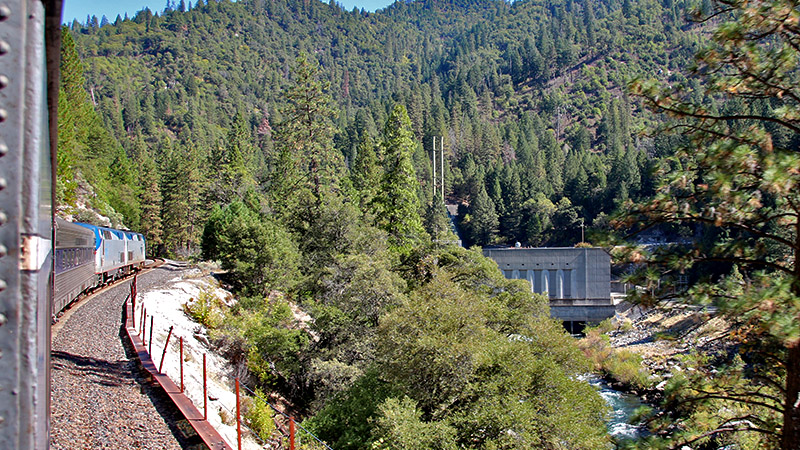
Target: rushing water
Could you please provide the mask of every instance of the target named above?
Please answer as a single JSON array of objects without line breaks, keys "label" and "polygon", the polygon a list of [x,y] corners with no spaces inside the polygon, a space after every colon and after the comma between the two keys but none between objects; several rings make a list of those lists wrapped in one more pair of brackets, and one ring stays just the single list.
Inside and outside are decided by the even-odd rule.
[{"label": "rushing water", "polygon": [[589,383],[598,388],[601,395],[606,402],[612,409],[612,413],[607,424],[610,435],[618,440],[639,438],[641,434],[641,428],[636,425],[632,425],[628,423],[636,409],[644,405],[639,398],[633,395],[615,390],[603,382],[600,378],[593,377],[588,379]]}]

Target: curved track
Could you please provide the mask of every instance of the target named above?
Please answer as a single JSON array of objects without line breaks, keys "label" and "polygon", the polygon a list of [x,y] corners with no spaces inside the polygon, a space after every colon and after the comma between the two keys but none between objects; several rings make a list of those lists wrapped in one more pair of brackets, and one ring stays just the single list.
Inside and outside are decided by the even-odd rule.
[{"label": "curved track", "polygon": [[[135,355],[125,342],[122,318],[124,301],[130,292],[129,279],[98,291],[82,300],[61,318],[52,342],[51,448],[56,449],[174,449],[202,447],[192,430],[175,410],[163,391],[147,382],[138,369]],[[159,286],[186,270],[179,263],[167,263],[162,266],[140,273],[138,277],[138,289],[140,293]]]},{"label": "curved track", "polygon": [[[66,306],[63,310],[59,312],[57,318],[51,327],[51,334],[53,340],[56,337],[70,317],[86,303],[96,296],[101,294],[108,290],[116,287],[122,284],[129,286],[133,279],[133,275],[129,275],[125,277],[93,289],[87,294],[81,296]],[[162,259],[155,259],[143,269],[138,272],[138,276],[149,272],[153,269],[161,266],[166,262]]]}]

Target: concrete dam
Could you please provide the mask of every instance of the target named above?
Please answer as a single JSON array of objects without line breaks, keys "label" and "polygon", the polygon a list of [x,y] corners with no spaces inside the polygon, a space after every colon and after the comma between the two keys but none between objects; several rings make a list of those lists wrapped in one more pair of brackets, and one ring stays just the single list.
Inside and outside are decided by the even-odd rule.
[{"label": "concrete dam", "polygon": [[615,315],[615,306],[611,293],[611,262],[609,253],[604,248],[501,248],[497,249],[484,249],[483,254],[496,262],[506,278],[527,280],[531,286],[531,292],[549,296],[551,316],[564,322],[565,327],[571,332],[576,333],[581,332],[587,323],[594,324]]}]

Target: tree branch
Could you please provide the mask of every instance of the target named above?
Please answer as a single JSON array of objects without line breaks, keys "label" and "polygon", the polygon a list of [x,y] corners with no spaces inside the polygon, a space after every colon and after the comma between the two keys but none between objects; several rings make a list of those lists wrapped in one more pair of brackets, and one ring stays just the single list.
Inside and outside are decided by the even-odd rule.
[{"label": "tree branch", "polygon": [[[773,411],[780,415],[784,414],[783,408],[776,407],[767,403],[754,400],[750,400],[743,398],[735,397],[737,396],[732,397],[728,395],[710,393],[700,396],[696,396],[677,403],[682,404],[698,402],[704,400],[710,400],[714,399],[742,403],[754,406],[760,406]],[[704,392],[699,390],[697,391],[702,393]]]}]

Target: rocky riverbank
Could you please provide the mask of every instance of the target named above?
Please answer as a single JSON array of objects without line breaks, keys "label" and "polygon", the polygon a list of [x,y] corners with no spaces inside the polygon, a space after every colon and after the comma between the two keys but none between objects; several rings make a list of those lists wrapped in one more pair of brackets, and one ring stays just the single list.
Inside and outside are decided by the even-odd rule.
[{"label": "rocky riverbank", "polygon": [[595,364],[597,372],[603,377],[606,384],[618,391],[635,395],[645,403],[657,408],[664,400],[665,389],[670,379],[678,373],[693,369],[685,367],[682,360],[685,356],[696,352],[717,359],[729,359],[736,352],[736,346],[727,337],[730,331],[730,325],[713,311],[675,304],[657,308],[644,308],[623,303],[619,307],[615,317],[590,330],[580,345]]},{"label": "rocky riverbank", "polygon": [[673,368],[680,367],[680,356],[695,351],[710,355],[721,356],[730,353],[733,344],[726,339],[730,329],[730,325],[713,311],[678,304],[666,306],[662,308],[651,308],[647,309],[623,303],[618,310],[617,316],[612,323],[613,328],[606,332],[610,339],[609,344],[616,349],[626,349],[642,357],[645,368],[654,375],[664,375],[670,373]]}]

